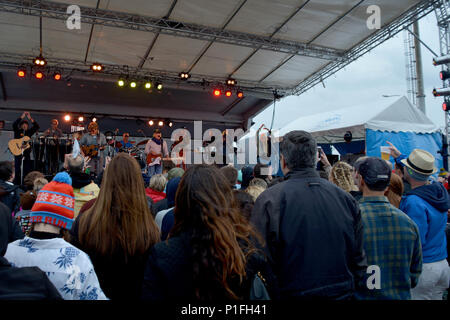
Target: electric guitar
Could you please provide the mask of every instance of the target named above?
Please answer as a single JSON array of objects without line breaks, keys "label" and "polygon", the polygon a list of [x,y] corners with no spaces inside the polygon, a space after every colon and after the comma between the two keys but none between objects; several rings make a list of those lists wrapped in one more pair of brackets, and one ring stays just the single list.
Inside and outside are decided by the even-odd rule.
[{"label": "electric guitar", "polygon": [[158,158],[160,158],[161,162],[164,161],[183,161],[184,159],[183,157],[173,158],[169,157],[167,158],[163,158],[162,154],[156,154],[156,155],[149,153],[148,155],[147,153],[146,161],[147,165],[148,165],[153,162]]},{"label": "electric guitar", "polygon": [[23,153],[22,152],[31,147],[30,142],[31,141],[30,137],[26,136],[23,137],[19,139],[13,139],[9,141],[8,145],[9,149],[14,156],[19,156]]},{"label": "electric guitar", "polygon": [[100,147],[97,145],[92,145],[86,146],[88,145],[85,145],[81,146],[81,149],[84,154],[85,157],[90,157],[88,158],[97,157],[98,155],[98,151],[100,151],[104,149],[106,147]]}]

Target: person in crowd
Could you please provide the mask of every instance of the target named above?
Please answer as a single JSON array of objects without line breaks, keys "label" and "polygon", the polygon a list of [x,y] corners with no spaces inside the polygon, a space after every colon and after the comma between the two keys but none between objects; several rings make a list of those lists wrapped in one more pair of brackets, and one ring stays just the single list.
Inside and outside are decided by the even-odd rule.
[{"label": "person in crowd", "polygon": [[447,191],[449,190],[448,179],[449,173],[443,168],[441,168],[438,177],[438,182],[442,183]]},{"label": "person in crowd", "polygon": [[403,195],[404,195],[409,192],[412,188],[410,184],[406,178],[405,170],[405,166],[401,161],[407,158],[406,156],[401,154],[401,153],[391,142],[387,141],[387,144],[389,144],[390,155],[394,158],[394,172],[402,178],[403,183],[404,187],[404,191]]},{"label": "person in crowd", "polygon": [[253,199],[255,201],[267,188],[265,189],[262,187],[258,185],[254,185],[247,187],[244,191],[248,193]]},{"label": "person in crowd", "polygon": [[21,240],[17,240],[9,244],[5,256],[8,261],[19,267],[29,267],[36,266],[46,273],[51,281],[64,299],[69,300],[103,300],[107,299],[100,286],[93,266],[87,254],[67,242],[63,238],[66,230],[70,229],[73,221],[74,199],[70,176],[65,171],[56,175],[52,181],[41,190],[31,212],[32,228],[30,235]]},{"label": "person in crowd", "polygon": [[[175,195],[177,188],[180,179],[184,173],[184,169],[176,167],[170,170],[168,174],[168,181],[166,185],[166,191],[165,189],[166,196],[165,198],[153,204],[152,209],[152,214],[155,215],[161,211],[173,208],[175,200]],[[171,181],[175,179],[178,180]]]},{"label": "person in crowd", "polygon": [[255,165],[253,169],[253,174],[254,178],[259,178],[265,181],[267,185],[271,182],[272,178],[272,168],[270,165],[258,163],[258,164]]},{"label": "person in crowd", "polygon": [[40,190],[48,183],[49,183],[47,179],[39,177],[34,180],[33,192],[37,195]]},{"label": "person in crowd", "polygon": [[104,160],[104,150],[107,144],[104,134],[99,131],[99,127],[97,122],[91,122],[88,127],[89,134],[84,134],[81,139],[79,143],[84,156],[89,158],[89,163],[90,173],[93,173],[97,177],[103,172]]},{"label": "person in crowd", "polygon": [[267,245],[265,250],[279,283],[282,299],[318,298],[339,299],[352,299],[356,289],[366,285],[365,278],[367,263],[363,247],[363,230],[359,206],[352,196],[337,186],[320,178],[316,170],[318,154],[316,141],[309,132],[302,131],[292,131],[284,136],[280,144],[280,165],[286,180],[264,191],[257,199],[252,212],[251,221],[260,232]]},{"label": "person in crowd", "polygon": [[410,183],[412,190],[403,197],[399,208],[408,215],[417,225],[419,229],[423,255],[423,269],[417,286],[411,292],[413,300],[442,300],[444,291],[449,287],[450,277],[450,271],[447,259],[447,247],[445,231],[449,206],[449,196],[442,184],[437,182],[429,184],[427,182],[430,176],[437,172],[434,156],[425,150],[418,149],[414,149],[409,156],[401,161],[404,166],[405,179]]},{"label": "person in crowd", "polygon": [[68,171],[70,176],[72,180],[72,185],[75,198],[74,215],[75,220],[78,215],[82,206],[87,202],[95,198],[97,198],[100,191],[100,189],[97,184],[95,184],[90,175],[83,172],[84,164],[84,158],[79,154],[76,158],[70,157],[68,161]]},{"label": "person in crowd", "polygon": [[168,176],[168,172],[177,166],[175,164],[172,160],[163,160],[162,162],[163,166],[162,173],[166,178],[168,180],[169,180]]},{"label": "person in crowd", "polygon": [[[22,114],[13,124],[14,139],[20,139],[26,136],[30,138],[39,130],[39,126],[37,122],[32,118],[29,112],[23,112]],[[23,155],[15,156],[14,159],[15,179],[14,182],[15,185],[20,185],[23,183],[22,180],[21,171],[23,171],[23,178],[32,170],[31,151],[32,148],[28,148],[23,151]],[[31,128],[29,127],[29,123],[25,118],[26,116],[32,124]],[[23,168],[22,165],[22,156],[23,158]]]},{"label": "person in crowd", "polygon": [[396,173],[392,172],[389,186],[385,194],[389,201],[394,207],[399,208],[404,188],[402,179]]},{"label": "person in crowd", "polygon": [[326,171],[322,170],[318,170],[319,175],[322,179],[329,180],[329,175]]},{"label": "person in crowd", "polygon": [[249,186],[250,181],[254,178],[253,173],[253,167],[248,165],[246,166],[245,166],[241,169],[242,175],[241,189],[244,190]]},{"label": "person in crowd", "polygon": [[149,187],[145,189],[147,196],[149,196],[152,200],[154,205],[157,203],[165,198],[166,198],[166,194],[164,191],[166,187],[167,181],[167,179],[161,174],[157,174],[152,176],[150,180]]},{"label": "person in crowd", "polygon": [[37,267],[25,267],[21,268],[13,267],[4,256],[9,242],[11,242],[11,236],[14,232],[13,227],[12,215],[8,207],[0,202],[0,300],[63,300],[58,291],[50,281],[45,273]]},{"label": "person in crowd", "polygon": [[345,191],[349,193],[352,191],[358,191],[358,187],[354,184],[354,180],[352,174],[352,167],[348,163],[341,161],[337,161],[332,167],[330,172],[329,181],[333,183]]},{"label": "person in crowd", "polygon": [[8,161],[0,161],[0,202],[3,202],[9,209],[13,214],[17,213],[20,209],[20,193],[22,192],[18,185],[16,185],[13,183],[15,176],[15,171],[12,162]]},{"label": "person in crowd", "polygon": [[169,181],[174,178],[179,177],[181,178],[183,175],[185,171],[184,169],[178,167],[170,169],[167,175],[167,181]]},{"label": "person in crowd", "polygon": [[357,292],[357,298],[361,299],[402,300],[411,300],[410,290],[416,286],[422,270],[422,251],[418,227],[406,214],[391,204],[384,195],[388,189],[391,181],[391,169],[384,160],[373,157],[368,157],[358,166],[359,187],[363,194],[363,198],[359,201],[364,230],[364,247],[367,257],[367,265],[376,265],[379,269],[380,282],[376,288],[365,287]]},{"label": "person in crowd", "polygon": [[159,239],[159,231],[150,212],[146,198],[144,186],[139,165],[132,157],[125,153],[119,153],[112,160],[104,172],[103,182],[97,199],[86,203],[85,206],[90,203],[91,207],[85,211],[81,210],[70,232],[70,242],[74,245],[87,253],[91,259],[99,279],[101,286],[108,298],[112,300],[125,300],[136,299],[140,297],[145,266],[149,250]]},{"label": "person in crowd", "polygon": [[[358,166],[367,158],[369,158],[366,156],[362,156],[355,160],[352,166],[353,167],[352,171],[353,183],[357,186],[359,182],[358,178]],[[362,197],[362,192],[358,190],[359,191],[350,191],[350,194],[354,197],[356,201],[359,201]]]},{"label": "person in crowd", "polygon": [[264,190],[266,190],[268,188],[268,184],[267,184],[266,180],[260,178],[256,178],[256,177],[252,179],[249,184],[249,187],[253,186],[257,186]]},{"label": "person in crowd", "polygon": [[22,188],[24,191],[28,191],[33,190],[34,186],[34,183],[37,178],[45,178],[44,174],[38,171],[30,171],[24,178],[24,182]]},{"label": "person in crowd", "polygon": [[249,223],[250,221],[251,213],[253,209],[255,200],[254,199],[252,195],[248,192],[248,187],[246,191],[240,190],[233,190],[233,193],[236,201],[240,209],[240,212]]},{"label": "person in crowd", "polygon": [[[166,240],[168,236],[170,231],[174,225],[174,215],[175,197],[181,178],[177,177],[172,179],[168,182],[167,189],[167,208],[162,208],[164,209],[158,211],[155,217],[155,221],[157,225],[161,231],[161,241]],[[163,201],[162,199],[158,204]]]},{"label": "person in crowd", "polygon": [[237,184],[238,171],[232,166],[230,165],[228,165],[221,168],[220,167],[220,172],[224,175],[229,182],[232,188],[235,189]]},{"label": "person in crowd", "polygon": [[[319,171],[323,171],[326,173],[322,173],[321,176],[323,178],[329,180],[330,175],[332,167],[328,159],[328,158],[322,148],[319,148],[319,160],[322,164],[322,169],[324,169]],[[320,172],[319,173],[320,175]]]},{"label": "person in crowd", "polygon": [[180,182],[175,201],[175,224],[170,233],[168,240],[155,245],[150,254],[145,273],[142,294],[143,300],[181,300],[216,301],[248,299],[252,281],[257,272],[261,273],[268,283],[268,290],[274,294],[269,266],[262,255],[258,253],[254,239],[258,239],[258,235],[239,212],[229,183],[216,166],[196,165],[189,168]]},{"label": "person in crowd", "polygon": [[148,169],[148,173],[150,177],[156,174],[162,174],[162,164],[163,158],[169,157],[169,154],[167,144],[162,138],[161,132],[159,129],[155,129],[153,133],[153,137],[148,141],[145,147],[145,151],[144,152],[147,158]]},{"label": "person in crowd", "polygon": [[[275,185],[283,181],[284,181],[284,177],[274,177],[271,181],[269,185],[268,184],[268,188],[270,188]],[[325,179],[328,180],[328,177]]]}]

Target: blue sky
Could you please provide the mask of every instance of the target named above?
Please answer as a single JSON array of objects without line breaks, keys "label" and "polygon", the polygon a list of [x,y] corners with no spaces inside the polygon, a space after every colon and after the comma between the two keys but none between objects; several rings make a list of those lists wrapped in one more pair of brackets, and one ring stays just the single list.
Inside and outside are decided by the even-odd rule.
[{"label": "blue sky", "polygon": [[[276,103],[275,117],[272,129],[279,129],[298,118],[315,113],[361,104],[361,112],[364,112],[364,102],[378,100],[384,95],[407,95],[406,65],[403,31],[396,36],[377,47],[359,59],[329,78],[325,82],[325,89],[321,83],[300,96],[292,96],[284,98]],[[433,54],[422,46],[422,51],[426,105],[426,114],[438,127],[445,128],[445,117],[441,107],[444,98],[435,98],[432,94],[433,88],[442,88],[442,83],[439,77],[440,68],[432,65]],[[434,12],[420,20],[421,39],[435,52],[440,54],[438,29]],[[262,122],[269,128],[272,120],[273,106],[271,106],[254,118],[255,124],[252,128],[257,129]]]}]

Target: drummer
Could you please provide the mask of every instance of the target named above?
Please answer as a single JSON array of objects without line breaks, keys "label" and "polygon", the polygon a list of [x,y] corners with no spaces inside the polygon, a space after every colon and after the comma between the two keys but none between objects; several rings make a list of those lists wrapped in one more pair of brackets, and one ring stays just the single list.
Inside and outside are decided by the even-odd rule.
[{"label": "drummer", "polygon": [[[127,132],[123,134],[123,140],[119,142],[121,149],[120,151],[129,152],[127,151],[133,147],[133,142],[129,141],[129,132],[128,134]],[[115,149],[118,151],[119,148],[117,148]]]}]

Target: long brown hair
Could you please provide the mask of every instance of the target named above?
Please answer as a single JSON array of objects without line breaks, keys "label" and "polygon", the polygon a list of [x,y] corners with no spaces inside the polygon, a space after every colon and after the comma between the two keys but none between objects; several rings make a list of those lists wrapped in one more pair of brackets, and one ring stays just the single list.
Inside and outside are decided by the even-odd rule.
[{"label": "long brown hair", "polygon": [[79,235],[80,243],[88,249],[93,250],[103,255],[108,255],[118,250],[122,250],[126,257],[144,253],[159,240],[159,230],[150,212],[146,197],[143,179],[137,161],[126,153],[120,153],[114,157],[105,170],[99,195],[93,206],[84,213],[79,222]]},{"label": "long brown hair", "polygon": [[402,195],[404,190],[404,185],[402,180],[400,176],[395,173],[392,173],[391,176],[389,187],[385,194],[391,204],[396,207],[399,208],[401,200]]},{"label": "long brown hair", "polygon": [[261,239],[241,214],[234,198],[230,184],[220,170],[213,166],[203,165],[197,165],[188,169],[181,180],[176,194],[174,211],[175,219],[174,226],[171,231],[170,237],[186,230],[192,230],[191,243],[192,248],[193,276],[196,298],[203,300],[211,300],[223,298],[241,299],[231,288],[230,283],[242,283],[246,275],[246,258],[256,250],[252,241]]}]

